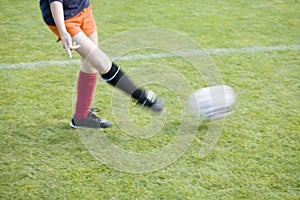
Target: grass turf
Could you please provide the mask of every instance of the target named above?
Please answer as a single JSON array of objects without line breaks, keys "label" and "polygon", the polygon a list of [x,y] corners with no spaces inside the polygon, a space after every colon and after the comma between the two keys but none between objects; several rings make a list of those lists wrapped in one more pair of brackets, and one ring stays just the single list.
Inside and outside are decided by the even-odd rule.
[{"label": "grass turf", "polygon": [[[238,95],[238,105],[233,115],[227,118],[218,142],[211,154],[203,159],[199,159],[199,152],[208,124],[201,125],[192,144],[182,157],[167,167],[150,173],[140,174],[122,173],[108,167],[91,156],[82,143],[76,131],[69,129],[68,124],[72,111],[73,92],[78,69],[77,65],[55,66],[27,69],[12,69],[0,70],[1,83],[0,142],[0,181],[0,198],[5,199],[299,199],[300,194],[299,149],[299,51],[277,51],[265,53],[232,54],[212,57],[217,66],[225,84],[233,87]],[[119,32],[144,27],[154,27],[179,31],[194,39],[206,49],[257,46],[292,45],[299,44],[300,35],[299,2],[295,1],[159,1],[127,1],[92,2],[101,42]],[[45,26],[41,20],[37,1],[0,1],[1,63],[32,62],[42,60],[59,60],[66,59],[65,52],[59,44],[55,44],[55,37]],[[172,139],[172,135],[160,135],[152,140],[129,140],[118,133],[117,126],[106,132],[112,141],[132,150],[149,150],[163,145]],[[101,84],[97,92],[97,103],[101,108],[101,114],[113,121],[113,117],[108,114],[110,99],[100,94],[111,94],[111,87]],[[189,78],[193,77],[187,72],[183,72]],[[140,119],[135,119],[140,123],[145,123]],[[181,66],[173,66],[179,70]]]}]

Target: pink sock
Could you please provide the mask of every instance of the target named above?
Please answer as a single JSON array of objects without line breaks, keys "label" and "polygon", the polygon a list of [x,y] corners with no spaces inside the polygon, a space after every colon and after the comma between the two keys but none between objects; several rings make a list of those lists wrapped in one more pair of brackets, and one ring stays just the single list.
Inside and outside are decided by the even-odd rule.
[{"label": "pink sock", "polygon": [[87,117],[90,110],[90,107],[92,103],[94,95],[95,87],[96,89],[98,73],[90,74],[80,71],[77,86],[77,97],[75,115],[77,119],[83,119]]}]

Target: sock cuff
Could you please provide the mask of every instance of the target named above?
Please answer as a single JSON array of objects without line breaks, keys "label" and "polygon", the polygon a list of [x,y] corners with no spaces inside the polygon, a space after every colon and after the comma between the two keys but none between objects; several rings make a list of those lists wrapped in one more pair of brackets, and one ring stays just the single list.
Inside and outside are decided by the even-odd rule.
[{"label": "sock cuff", "polygon": [[119,68],[116,64],[112,63],[111,69],[106,73],[102,75],[101,75],[103,80],[107,82],[109,82],[115,78],[120,71],[120,66]]},{"label": "sock cuff", "polygon": [[98,74],[98,72],[90,74],[91,73],[86,73],[80,70],[79,75],[80,77],[85,79],[88,80],[93,80],[97,78]]},{"label": "sock cuff", "polygon": [[112,63],[112,66],[110,70],[106,73],[102,75],[101,75],[103,80],[113,85],[114,86],[116,85],[121,78],[122,76],[123,78],[124,73],[116,64]]}]

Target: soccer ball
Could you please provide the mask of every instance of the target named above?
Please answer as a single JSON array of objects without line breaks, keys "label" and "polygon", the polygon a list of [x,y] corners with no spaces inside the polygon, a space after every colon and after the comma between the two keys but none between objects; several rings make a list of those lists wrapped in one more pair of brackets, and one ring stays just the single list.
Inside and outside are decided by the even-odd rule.
[{"label": "soccer ball", "polygon": [[223,118],[230,114],[236,100],[236,96],[234,91],[231,87],[224,85],[215,85],[217,86],[212,86],[199,89],[189,96],[188,102],[191,113],[197,116],[201,119],[206,120],[214,120]]}]

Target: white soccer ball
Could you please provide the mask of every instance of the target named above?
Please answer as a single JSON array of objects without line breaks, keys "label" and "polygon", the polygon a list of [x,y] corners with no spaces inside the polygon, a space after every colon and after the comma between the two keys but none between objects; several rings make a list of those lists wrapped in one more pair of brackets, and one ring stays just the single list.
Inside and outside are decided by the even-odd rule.
[{"label": "white soccer ball", "polygon": [[234,91],[231,87],[224,85],[215,85],[217,86],[212,86],[199,89],[189,96],[188,102],[190,110],[192,114],[197,115],[200,119],[209,120],[214,120],[226,117],[229,113],[230,114],[236,100],[236,96]]}]

